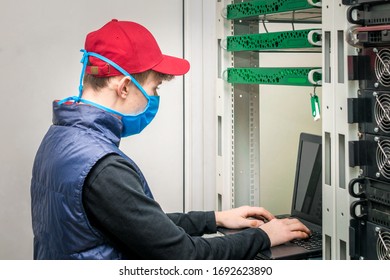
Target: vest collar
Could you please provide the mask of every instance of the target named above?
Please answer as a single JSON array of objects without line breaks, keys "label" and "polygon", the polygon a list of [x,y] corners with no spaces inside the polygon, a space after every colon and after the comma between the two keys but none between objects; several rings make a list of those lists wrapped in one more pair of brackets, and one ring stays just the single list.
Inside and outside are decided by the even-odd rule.
[{"label": "vest collar", "polygon": [[53,101],[53,125],[70,126],[93,130],[101,134],[117,146],[119,146],[120,140],[121,139],[122,123],[120,119],[112,114],[98,108],[89,105],[71,102],[67,102],[59,105],[57,101]]}]

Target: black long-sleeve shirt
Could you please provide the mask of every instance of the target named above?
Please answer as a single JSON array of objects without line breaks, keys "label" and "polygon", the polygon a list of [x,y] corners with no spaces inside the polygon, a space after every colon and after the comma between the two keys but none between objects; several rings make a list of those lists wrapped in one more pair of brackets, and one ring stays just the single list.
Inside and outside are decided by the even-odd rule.
[{"label": "black long-sleeve shirt", "polygon": [[83,190],[83,204],[91,224],[104,234],[109,242],[120,251],[129,259],[253,259],[257,252],[270,246],[269,238],[262,229],[253,228],[244,230],[236,234],[220,237],[204,238],[200,235],[216,232],[215,214],[213,211],[165,214],[158,203],[144,194],[142,184],[138,175],[128,162],[119,156],[112,154],[103,158],[93,167],[86,180]]}]

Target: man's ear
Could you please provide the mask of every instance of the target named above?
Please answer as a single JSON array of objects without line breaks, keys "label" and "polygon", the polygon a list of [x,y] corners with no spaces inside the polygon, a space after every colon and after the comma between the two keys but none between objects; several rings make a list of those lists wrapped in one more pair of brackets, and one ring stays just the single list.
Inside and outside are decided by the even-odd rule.
[{"label": "man's ear", "polygon": [[125,76],[119,80],[117,87],[117,94],[122,98],[127,98],[128,95],[130,90],[131,79],[129,76]]}]

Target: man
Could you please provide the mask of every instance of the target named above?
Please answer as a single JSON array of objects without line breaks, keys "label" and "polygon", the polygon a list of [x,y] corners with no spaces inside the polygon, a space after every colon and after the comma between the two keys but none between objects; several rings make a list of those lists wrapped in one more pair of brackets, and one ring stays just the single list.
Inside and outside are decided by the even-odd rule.
[{"label": "man", "polygon": [[[303,224],[293,219],[278,220],[265,209],[257,207],[245,207],[219,212],[198,212],[165,214],[155,200],[142,173],[135,163],[118,148],[121,138],[140,133],[153,119],[158,109],[159,99],[157,92],[159,85],[177,75],[183,75],[189,71],[189,63],[184,59],[163,55],[153,36],[145,27],[133,22],[112,20],[101,28],[87,35],[83,59],[83,67],[80,80],[79,95],[53,102],[53,123],[40,145],[34,162],[31,188],[32,206],[32,219],[34,235],[34,259],[252,259],[257,251],[296,238],[306,238],[310,232]],[[248,228],[235,235],[205,239],[200,235],[216,232],[217,226],[232,228]]]}]

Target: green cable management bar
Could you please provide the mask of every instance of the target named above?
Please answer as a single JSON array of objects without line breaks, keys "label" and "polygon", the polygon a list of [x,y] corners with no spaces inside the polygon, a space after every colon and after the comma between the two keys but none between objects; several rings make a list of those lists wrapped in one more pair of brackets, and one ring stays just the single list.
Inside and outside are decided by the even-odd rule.
[{"label": "green cable management bar", "polygon": [[321,0],[252,0],[252,1],[236,3],[227,5],[226,17],[230,20],[241,19],[263,15],[297,11],[316,8],[321,8]]},{"label": "green cable management bar", "polygon": [[303,86],[320,86],[322,82],[322,74],[321,67],[306,67],[284,68],[228,68],[224,74],[227,78],[227,82],[234,84],[259,84],[280,85]]},{"label": "green cable management bar", "polygon": [[304,30],[300,30],[268,33],[227,36],[226,43],[226,49],[229,51],[260,51],[273,50],[277,51],[284,50],[290,50],[309,49],[320,52],[321,50],[321,29],[306,29]]}]

